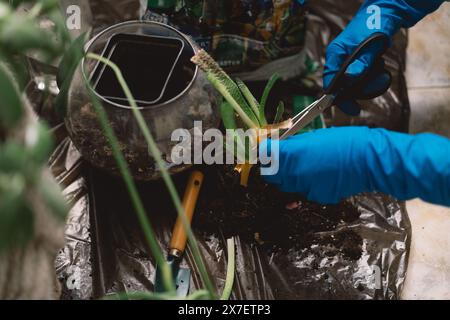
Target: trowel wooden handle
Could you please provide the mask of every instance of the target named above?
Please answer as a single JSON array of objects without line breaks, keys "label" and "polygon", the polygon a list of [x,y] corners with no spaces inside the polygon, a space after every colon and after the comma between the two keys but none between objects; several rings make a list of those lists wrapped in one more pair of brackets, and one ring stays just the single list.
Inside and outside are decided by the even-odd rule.
[{"label": "trowel wooden handle", "polygon": [[[188,221],[191,223],[195,209],[201,187],[203,182],[204,176],[202,172],[198,171],[194,171],[191,175],[188,182],[185,192],[182,205]],[[181,218],[179,217],[176,222],[175,226],[173,230],[172,237],[170,245],[170,254],[178,257],[182,255],[186,247],[187,241],[187,235],[184,228]]]}]

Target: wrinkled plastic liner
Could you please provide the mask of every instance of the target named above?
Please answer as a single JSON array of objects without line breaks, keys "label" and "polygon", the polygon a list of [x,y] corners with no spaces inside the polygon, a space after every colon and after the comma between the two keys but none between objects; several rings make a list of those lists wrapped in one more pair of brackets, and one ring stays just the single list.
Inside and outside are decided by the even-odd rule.
[{"label": "wrinkled plastic liner", "polygon": [[[219,167],[206,168],[206,178],[194,220],[194,228],[207,268],[218,291],[222,291],[226,275],[226,238],[236,236],[236,280],[232,298],[237,299],[397,299],[404,281],[410,242],[410,225],[404,205],[387,196],[375,194],[357,196],[338,206],[321,206],[303,201],[297,197],[296,206],[291,205],[295,198],[291,195],[280,196],[276,191],[255,197],[252,191],[271,188],[255,178],[247,193],[238,187],[230,171]],[[74,299],[99,298],[114,292],[153,291],[155,264],[148,250],[126,190],[121,181],[78,162],[69,171],[77,170],[80,176],[66,187],[66,194],[72,198],[75,205],[70,214],[66,232],[67,244],[58,256],[57,270],[64,289],[63,298]],[[139,184],[139,190],[161,247],[166,249],[175,218],[175,212],[162,183]],[[193,271],[191,290],[200,289],[200,279],[189,249],[183,264]],[[55,165],[60,161],[67,163],[66,155],[75,154],[71,142],[65,141]],[[175,176],[175,182],[182,189],[187,179],[187,173]],[[234,204],[229,197],[241,193]],[[226,194],[225,189],[235,189],[236,193]],[[296,227],[291,226],[295,221],[299,222]]]},{"label": "wrinkled plastic liner", "polygon": [[[205,263],[218,292],[222,291],[226,275],[226,239],[233,235],[236,240],[236,275],[232,299],[399,299],[405,278],[410,247],[411,226],[403,203],[382,194],[367,194],[354,197],[336,206],[322,206],[307,202],[296,195],[282,194],[262,182],[254,171],[249,189],[241,189],[229,167],[203,167],[206,177],[193,222],[193,226]],[[82,159],[60,125],[56,131],[60,142],[50,161],[51,166],[67,197],[73,205],[66,228],[66,245],[57,256],[56,269],[63,288],[62,299],[93,299],[117,292],[152,291],[155,272],[155,263],[146,245],[126,190],[121,181],[90,167]],[[404,76],[406,34],[400,34],[388,54],[388,66],[394,75],[394,85],[384,96],[364,104],[364,111],[360,117],[349,118],[334,110],[326,115],[327,125],[345,125],[350,124],[378,126],[400,131],[407,131],[409,107]],[[357,8],[359,1],[349,1],[342,4],[327,0],[311,1],[307,4],[307,31],[305,44],[307,53],[322,64],[325,46],[345,25]],[[167,248],[175,218],[175,212],[162,182],[139,184],[139,192],[162,249]],[[116,22],[135,17],[136,5],[121,18],[114,9],[115,1],[91,1],[94,14],[105,19],[96,20],[109,26],[109,17]],[[189,248],[182,265],[192,269],[191,291],[199,289],[201,282]],[[173,177],[180,191],[184,189],[189,172]],[[282,86],[295,89],[298,95],[303,90],[293,83]],[[310,88],[305,92],[314,95],[319,93]],[[320,87],[320,69],[315,80]],[[35,98],[34,104],[37,110],[40,102]],[[97,13],[102,8],[103,15]]]}]

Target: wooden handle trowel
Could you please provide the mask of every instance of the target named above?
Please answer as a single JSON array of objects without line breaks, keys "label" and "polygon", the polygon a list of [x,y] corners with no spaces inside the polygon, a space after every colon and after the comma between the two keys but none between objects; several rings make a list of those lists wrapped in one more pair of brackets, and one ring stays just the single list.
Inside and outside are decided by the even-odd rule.
[{"label": "wooden handle trowel", "polygon": [[[178,218],[173,230],[167,258],[167,262],[171,269],[177,292],[177,296],[182,297],[186,297],[189,292],[191,274],[191,270],[186,268],[180,268],[180,263],[187,244],[187,236],[181,218]],[[203,182],[204,176],[200,171],[193,171],[188,182],[182,204],[188,221],[191,223],[194,213],[200,190]],[[164,285],[161,273],[157,267],[155,282],[155,292],[161,293],[166,291]]]}]

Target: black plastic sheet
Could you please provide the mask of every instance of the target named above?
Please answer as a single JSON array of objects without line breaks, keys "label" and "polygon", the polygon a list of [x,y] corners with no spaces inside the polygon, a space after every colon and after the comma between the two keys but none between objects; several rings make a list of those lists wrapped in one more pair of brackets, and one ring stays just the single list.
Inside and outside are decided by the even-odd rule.
[{"label": "black plastic sheet", "polygon": [[[404,205],[391,198],[380,194],[360,195],[349,200],[349,204],[357,209],[359,217],[352,221],[338,223],[334,229],[317,232],[313,235],[317,242],[313,241],[306,247],[289,247],[272,240],[269,247],[253,239],[255,233],[250,222],[248,232],[241,228],[236,234],[226,221],[209,221],[208,215],[214,215],[218,204],[214,201],[229,201],[226,195],[218,193],[213,198],[211,188],[215,182],[213,172],[207,172],[207,177],[194,222],[194,227],[204,260],[218,292],[222,291],[226,275],[226,237],[236,236],[236,282],[232,297],[238,299],[397,299],[405,277],[410,241],[410,225]],[[57,270],[64,287],[64,298],[84,299],[101,297],[116,292],[153,291],[155,264],[146,246],[126,190],[120,180],[86,166],[82,170],[80,162],[75,162],[69,172],[79,171],[80,177],[67,185],[67,195],[73,199],[75,205],[71,212],[66,231],[67,245],[57,258]],[[167,247],[175,216],[168,194],[161,192],[165,186],[161,183],[147,183],[139,185],[139,190],[162,249]],[[193,271],[191,290],[200,289],[200,279],[189,249],[183,264]],[[64,155],[73,152],[72,145],[66,140],[59,151]],[[357,246],[350,244],[350,252],[346,251],[345,239],[352,241],[355,235],[360,237]],[[175,176],[175,183],[182,188],[186,180],[186,174]],[[311,208],[310,204],[301,202],[297,213],[307,215],[308,211],[302,212],[302,207]],[[332,238],[339,238],[342,234],[344,241],[334,246]],[[271,215],[292,214],[280,208],[279,212],[273,211]],[[331,208],[323,208],[322,219],[328,219],[325,215]],[[247,213],[227,211],[231,215]],[[209,171],[221,171],[217,167]],[[250,204],[248,212],[255,207]],[[321,241],[322,237],[330,240]]]},{"label": "black plastic sheet", "polygon": [[[349,199],[330,223],[328,214],[341,209],[320,206],[305,202],[295,196],[279,197],[256,179],[247,191],[239,190],[229,178],[222,168],[207,168],[205,184],[198,206],[193,226],[208,270],[218,292],[222,291],[226,275],[226,238],[234,235],[236,242],[236,274],[232,299],[399,299],[405,278],[410,244],[411,226],[403,203],[382,194],[366,194]],[[56,270],[63,286],[63,299],[83,299],[98,298],[116,292],[152,291],[155,271],[154,261],[146,245],[125,188],[120,180],[91,168],[83,161],[68,138],[63,138],[50,161],[53,171],[64,188],[66,196],[74,203],[66,228],[66,245],[56,259]],[[335,111],[327,116],[330,124],[364,124],[402,131],[406,129],[408,105],[403,72],[406,37],[403,33],[396,41],[388,61],[394,72],[394,86],[385,97],[370,102],[361,118],[349,119]],[[307,16],[308,30],[306,42],[308,53],[322,62],[325,45],[346,23],[358,6],[358,1],[334,2],[321,0],[309,2]],[[162,182],[139,184],[140,193],[162,249],[167,248],[175,217],[174,210]],[[182,263],[192,269],[191,291],[200,288],[200,279],[189,248]],[[92,1],[96,10],[117,12],[114,1]],[[288,227],[293,216],[310,224],[299,224],[284,235],[277,231]],[[176,185],[182,190],[188,177],[187,173],[174,176]],[[294,200],[297,204],[288,210],[285,206]],[[59,137],[64,137],[64,128],[58,127]]]}]

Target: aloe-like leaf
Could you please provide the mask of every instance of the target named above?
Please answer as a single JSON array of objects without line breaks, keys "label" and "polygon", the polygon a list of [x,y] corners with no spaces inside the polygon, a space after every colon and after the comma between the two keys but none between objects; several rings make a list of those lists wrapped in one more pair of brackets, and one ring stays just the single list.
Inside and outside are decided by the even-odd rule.
[{"label": "aloe-like leaf", "polygon": [[259,123],[258,119],[249,105],[243,96],[239,88],[236,84],[225,72],[204,50],[200,50],[191,60],[196,64],[207,74],[207,78],[211,83],[231,105],[242,120],[248,127],[257,129],[259,127]]},{"label": "aloe-like leaf", "polygon": [[285,108],[284,103],[281,101],[278,106],[277,109],[276,115],[273,123],[276,124],[280,122],[281,122],[283,114],[284,114]]},{"label": "aloe-like leaf", "polygon": [[70,87],[72,79],[78,66],[80,62],[84,56],[84,44],[88,37],[88,33],[84,33],[74,40],[74,41],[67,50],[62,59],[59,66],[57,77],[57,81],[60,91],[58,95],[55,100],[55,108],[59,115],[64,116],[66,115],[68,102],[68,94]]},{"label": "aloe-like leaf", "polygon": [[[240,154],[245,155],[246,158],[247,156],[247,152],[246,150],[244,141],[242,141],[242,137],[241,136],[237,134],[235,130],[232,130],[232,132],[229,132],[227,136],[227,138],[224,142],[225,149],[229,152],[230,152],[234,155]],[[230,134],[232,136],[228,136]]]},{"label": "aloe-like leaf", "polygon": [[255,115],[258,119],[260,124],[261,123],[261,119],[259,119],[259,103],[253,95],[249,89],[242,80],[236,78],[236,82],[239,88],[246,99],[248,103],[252,109]]},{"label": "aloe-like leaf", "polygon": [[237,128],[235,116],[235,112],[231,105],[227,102],[225,101],[221,104],[221,108],[220,106],[222,120],[226,129],[235,129]]},{"label": "aloe-like leaf", "polygon": [[5,66],[0,63],[0,127],[6,128],[10,128],[16,125],[21,118],[23,113],[23,108],[21,99],[18,91],[14,84],[14,80],[10,73],[7,70]]},{"label": "aloe-like leaf", "polygon": [[281,78],[280,77],[278,74],[274,74],[269,80],[264,90],[260,103],[260,112],[259,110],[260,118],[266,117],[265,116],[265,110],[267,102],[269,95],[277,81]]}]

